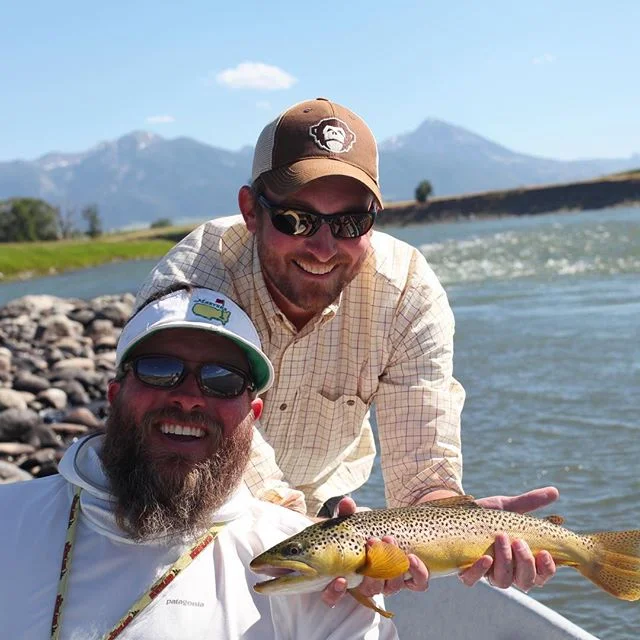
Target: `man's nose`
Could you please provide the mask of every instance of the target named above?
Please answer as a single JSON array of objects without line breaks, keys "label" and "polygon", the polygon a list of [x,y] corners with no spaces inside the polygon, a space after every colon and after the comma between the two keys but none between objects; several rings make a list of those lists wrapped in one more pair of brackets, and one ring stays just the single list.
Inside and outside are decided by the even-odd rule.
[{"label": "man's nose", "polygon": [[319,262],[327,262],[333,258],[337,252],[337,243],[328,224],[323,223],[315,234],[307,239],[307,248]]},{"label": "man's nose", "polygon": [[171,403],[186,412],[196,409],[200,409],[204,408],[205,402],[204,397],[194,374],[189,371],[181,383],[171,390]]}]

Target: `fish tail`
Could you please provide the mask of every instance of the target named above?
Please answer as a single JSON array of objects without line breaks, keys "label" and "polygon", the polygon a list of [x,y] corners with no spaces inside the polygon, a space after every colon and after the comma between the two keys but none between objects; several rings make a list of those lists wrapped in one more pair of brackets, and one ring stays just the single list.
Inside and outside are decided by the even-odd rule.
[{"label": "fish tail", "polygon": [[585,536],[592,544],[593,553],[589,562],[576,564],[575,568],[583,575],[612,595],[623,600],[635,601],[640,599],[640,530],[595,533]]}]

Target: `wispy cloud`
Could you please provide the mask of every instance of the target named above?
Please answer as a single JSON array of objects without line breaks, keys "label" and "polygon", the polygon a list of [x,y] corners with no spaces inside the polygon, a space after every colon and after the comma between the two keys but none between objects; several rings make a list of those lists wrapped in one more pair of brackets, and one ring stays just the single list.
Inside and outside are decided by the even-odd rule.
[{"label": "wispy cloud", "polygon": [[545,64],[549,64],[554,63],[556,59],[554,55],[549,53],[544,53],[543,55],[537,56],[532,59],[532,64],[536,65]]},{"label": "wispy cloud", "polygon": [[225,69],[215,76],[216,83],[235,89],[247,89],[276,90],[287,89],[297,82],[296,78],[278,67],[258,62],[242,62],[234,68]]},{"label": "wispy cloud", "polygon": [[175,122],[175,117],[170,115],[153,115],[155,116],[150,116],[145,119],[148,124],[166,124]]},{"label": "wispy cloud", "polygon": [[261,100],[256,103],[256,107],[259,109],[263,110],[267,110],[271,109],[271,103],[265,100]]}]

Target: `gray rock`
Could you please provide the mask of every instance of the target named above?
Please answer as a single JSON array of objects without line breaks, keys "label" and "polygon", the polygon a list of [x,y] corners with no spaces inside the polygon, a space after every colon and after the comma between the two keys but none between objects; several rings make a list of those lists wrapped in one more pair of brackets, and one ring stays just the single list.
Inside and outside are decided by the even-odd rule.
[{"label": "gray rock", "polygon": [[0,374],[7,373],[11,372],[12,360],[12,353],[8,348],[0,346]]},{"label": "gray rock", "polygon": [[114,353],[117,345],[117,338],[113,335],[103,335],[98,337],[95,341],[94,345],[94,349],[95,353],[98,353],[106,351],[113,351]]},{"label": "gray rock", "polygon": [[48,366],[47,360],[37,354],[18,352],[14,354],[14,364],[16,371],[25,372],[36,372],[34,371],[42,372],[47,370]]},{"label": "gray rock", "polygon": [[114,324],[111,319],[104,318],[102,319],[95,319],[87,329],[89,334],[95,343],[100,338],[104,336],[113,336]]},{"label": "gray rock", "polygon": [[57,447],[61,445],[62,441],[59,435],[52,429],[50,425],[40,423],[34,426],[32,436],[30,443],[39,448],[46,447]]},{"label": "gray rock", "polygon": [[103,425],[102,421],[95,416],[92,411],[85,407],[77,407],[67,412],[64,416],[62,421],[75,424],[83,425],[92,429],[100,429]]},{"label": "gray rock", "polygon": [[32,479],[32,475],[12,463],[4,461],[0,461],[0,484],[7,484]]},{"label": "gray rock", "polygon": [[12,442],[0,442],[0,455],[5,456],[17,456],[27,454],[33,454],[36,450],[34,446],[29,444]]},{"label": "gray rock", "polygon": [[57,388],[51,387],[40,392],[37,397],[41,401],[46,405],[57,409],[63,409],[67,404],[67,395],[64,390]]},{"label": "gray rock", "polygon": [[105,370],[115,372],[116,352],[112,350],[110,351],[98,352],[95,358],[95,362],[97,367]]},{"label": "gray rock", "polygon": [[53,448],[43,448],[30,455],[18,465],[21,469],[31,472],[40,477],[44,470],[46,476],[57,471],[57,466],[61,457],[61,453],[57,450]]},{"label": "gray rock", "polygon": [[32,392],[26,391],[21,391],[17,391],[20,395],[27,403],[28,404],[34,401],[36,397]]},{"label": "gray rock", "polygon": [[82,384],[76,380],[65,380],[61,381],[57,381],[53,383],[55,387],[63,390],[67,395],[68,404],[75,406],[89,404],[91,400]]},{"label": "gray rock", "polygon": [[43,463],[40,465],[34,466],[31,470],[32,475],[37,478],[41,478],[57,474],[58,470],[57,465],[55,460],[51,460]]},{"label": "gray rock", "polygon": [[67,357],[64,351],[58,348],[54,345],[51,345],[44,349],[44,355],[46,359],[47,363],[47,369],[49,369],[56,363],[63,360]]},{"label": "gray rock", "polygon": [[76,308],[69,312],[68,317],[72,320],[80,323],[85,326],[91,323],[95,318],[95,312],[93,309],[86,307]]},{"label": "gray rock", "polygon": [[27,409],[18,409],[12,408],[0,412],[0,441],[11,441],[29,443],[34,433],[36,426],[40,424],[41,420],[38,414],[31,410]]},{"label": "gray rock", "polygon": [[56,433],[66,436],[80,436],[85,434],[89,431],[89,427],[81,424],[76,424],[64,422],[57,423],[50,424],[51,429]]},{"label": "gray rock", "polygon": [[82,355],[83,351],[83,345],[79,342],[77,338],[65,337],[58,340],[54,345],[55,348],[59,350],[63,354],[69,354],[78,357]]},{"label": "gray rock", "polygon": [[86,388],[93,385],[98,384],[103,380],[99,373],[86,371],[79,369],[72,369],[59,368],[49,372],[49,380],[54,384],[58,381],[76,380],[81,383]]},{"label": "gray rock", "polygon": [[53,313],[66,314],[70,312],[76,305],[73,301],[59,298],[54,296],[46,295],[28,295],[11,301],[5,305],[4,312],[7,317],[30,316],[28,315],[41,316]]},{"label": "gray rock", "polygon": [[87,358],[69,358],[55,363],[53,368],[56,372],[62,369],[77,369],[87,371],[95,371],[95,363],[93,359]]},{"label": "gray rock", "polygon": [[25,391],[36,394],[44,390],[49,388],[50,384],[46,378],[27,372],[24,372],[17,375],[13,384],[14,389]]},{"label": "gray rock", "polygon": [[27,409],[27,402],[18,391],[12,389],[0,388],[0,411],[11,408],[24,410]]},{"label": "gray rock", "polygon": [[32,455],[29,455],[28,460],[20,464],[20,468],[27,470],[36,464],[40,464],[51,461],[57,462],[60,457],[56,449],[55,448],[47,447],[34,452]]},{"label": "gray rock", "polygon": [[27,316],[14,316],[16,317],[7,318],[0,321],[0,326],[9,339],[20,340],[24,340],[31,342],[35,336],[37,328],[37,323]]},{"label": "gray rock", "polygon": [[38,327],[36,338],[44,342],[55,342],[64,337],[78,337],[82,335],[85,327],[80,323],[71,320],[63,315],[54,315],[42,319]]},{"label": "gray rock", "polygon": [[110,304],[105,305],[97,312],[96,317],[100,319],[108,319],[112,321],[114,326],[119,327],[123,327],[126,322],[131,315],[133,306],[122,302],[115,301]]}]

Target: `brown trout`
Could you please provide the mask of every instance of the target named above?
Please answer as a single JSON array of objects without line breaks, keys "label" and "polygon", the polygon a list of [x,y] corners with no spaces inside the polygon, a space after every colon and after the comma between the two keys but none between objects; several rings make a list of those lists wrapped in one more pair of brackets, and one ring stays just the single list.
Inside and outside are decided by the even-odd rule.
[{"label": "brown trout", "polygon": [[[377,608],[373,601],[355,590],[365,576],[381,579],[389,579],[406,573],[410,564],[405,553],[414,553],[424,562],[432,576],[443,575],[467,568],[483,555],[492,555],[495,536],[503,531],[512,538],[526,541],[534,554],[542,550],[550,551],[557,566],[569,566],[615,597],[625,600],[640,600],[640,530],[578,534],[560,526],[564,520],[559,516],[550,516],[543,519],[506,511],[484,508],[474,502],[472,496],[461,496],[427,502],[416,506],[375,510],[334,518],[312,525],[254,558],[249,567],[255,572],[277,577],[254,585],[254,590],[263,594],[305,593],[322,590],[332,579],[341,576],[347,580],[349,593],[362,604],[390,618],[393,614]],[[398,546],[380,541],[367,548],[366,542],[370,537],[380,538],[386,535],[394,535]]]}]

